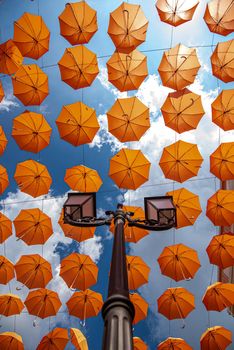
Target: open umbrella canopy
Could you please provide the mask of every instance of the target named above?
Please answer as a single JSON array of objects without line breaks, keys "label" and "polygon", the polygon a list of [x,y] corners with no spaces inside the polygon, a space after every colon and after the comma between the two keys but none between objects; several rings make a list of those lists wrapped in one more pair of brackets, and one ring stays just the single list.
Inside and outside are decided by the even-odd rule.
[{"label": "open umbrella canopy", "polygon": [[22,337],[18,334],[14,332],[3,332],[5,333],[0,333],[0,345],[1,349],[14,350],[24,350],[24,346],[23,344]]},{"label": "open umbrella canopy", "polygon": [[16,45],[12,40],[8,40],[0,45],[0,73],[6,74],[10,75],[16,73],[20,66],[22,65],[23,61],[23,57],[21,53]]},{"label": "open umbrella canopy", "polygon": [[133,350],[147,350],[148,348],[146,344],[141,338],[137,337],[133,337]]},{"label": "open umbrella canopy", "polygon": [[92,37],[98,29],[97,22],[97,14],[95,10],[89,6],[86,1],[81,1],[73,3],[66,3],[65,8],[59,16],[60,30],[60,34],[72,45],[84,44],[89,42]]},{"label": "open umbrella canopy", "polygon": [[137,50],[135,50],[128,54],[117,52],[115,52],[107,62],[108,80],[120,91],[124,91],[137,90],[148,74],[147,63],[147,57],[143,54]]},{"label": "open umbrella canopy", "polygon": [[39,58],[46,53],[49,49],[50,32],[49,31],[41,16],[32,14],[27,12],[25,12],[18,20],[14,22],[14,41],[21,53],[25,57],[29,57],[35,59]]},{"label": "open umbrella canopy", "polygon": [[64,180],[72,190],[82,192],[97,192],[102,184],[102,181],[97,171],[93,169],[87,167],[83,165],[78,165],[80,166],[75,166],[66,170],[66,174],[65,175]]},{"label": "open umbrella canopy", "polygon": [[181,90],[194,82],[195,78],[200,67],[195,48],[189,48],[181,44],[177,44],[174,48],[169,49],[169,50],[164,52],[158,69],[162,82],[164,86],[177,90]]},{"label": "open umbrella canopy", "polygon": [[159,164],[163,172],[165,177],[174,181],[183,182],[197,175],[198,172],[203,161],[203,159],[198,149],[197,145],[180,140],[164,148]]},{"label": "open umbrella canopy", "polygon": [[222,181],[230,180],[234,180],[234,142],[230,142],[226,143],[221,143],[218,147],[210,156],[210,172],[212,173]]},{"label": "open umbrella canopy", "polygon": [[51,220],[47,215],[37,208],[31,209],[25,209],[21,210],[17,217],[13,220],[16,233],[16,237],[23,240],[27,245],[44,244],[52,234],[53,232]]},{"label": "open umbrella canopy", "polygon": [[231,226],[234,222],[234,191],[232,190],[218,190],[215,194],[210,197],[207,202],[206,213],[207,217],[212,221],[214,225],[219,226]]},{"label": "open umbrella canopy", "polygon": [[33,197],[37,197],[48,193],[52,182],[52,179],[45,165],[42,164],[33,160],[27,160],[17,164],[15,173],[14,178],[18,185],[21,191],[27,193]]},{"label": "open umbrella canopy", "polygon": [[205,306],[208,311],[212,310],[215,311],[221,311],[228,307],[231,307],[234,303],[234,284],[230,283],[228,283],[216,282],[208,287],[204,295],[202,300]]},{"label": "open umbrella canopy", "polygon": [[84,335],[81,331],[80,329],[74,328],[70,328],[70,332],[71,342],[73,344],[77,350],[88,350],[88,346],[86,337]]},{"label": "open umbrella canopy", "polygon": [[168,337],[165,341],[161,342],[157,347],[157,350],[192,350],[192,347],[189,345],[187,343],[184,339],[180,338],[178,338]]},{"label": "open umbrella canopy", "polygon": [[39,344],[36,349],[37,350],[64,350],[66,346],[69,341],[69,338],[67,329],[56,327],[46,335],[42,338]]},{"label": "open umbrella canopy", "polygon": [[9,184],[8,174],[6,168],[1,165],[0,166],[0,196],[5,191]]},{"label": "open umbrella canopy", "polygon": [[225,328],[221,326],[216,326],[209,328],[202,334],[202,335],[200,339],[201,349],[202,350],[215,350],[213,349],[221,350],[225,350],[232,342],[232,332]]},{"label": "open umbrella canopy", "polygon": [[223,1],[219,0],[212,0],[207,3],[205,12],[204,17],[204,19],[210,31],[217,34],[226,36],[234,31],[234,21],[233,16],[234,8],[234,4],[233,0],[227,0]]},{"label": "open umbrella canopy", "polygon": [[3,99],[5,95],[4,92],[3,86],[1,80],[0,83],[0,104]]},{"label": "open umbrella canopy", "polygon": [[230,41],[223,42],[219,42],[216,46],[216,47],[212,54],[211,58],[212,72],[214,76],[226,83],[234,81],[234,40],[228,40]]},{"label": "open umbrella canopy", "polygon": [[20,314],[24,307],[24,305],[19,296],[10,293],[8,294],[1,294],[0,297],[0,315],[9,316]]},{"label": "open umbrella canopy", "polygon": [[161,21],[171,25],[175,27],[180,25],[188,21],[192,20],[193,15],[199,2],[198,0],[190,0],[189,2],[185,0],[176,0],[178,1],[170,0],[157,0],[156,4],[156,8],[158,12]]},{"label": "open umbrella canopy", "polygon": [[5,134],[3,129],[1,125],[0,127],[0,157],[3,154],[7,145],[8,141]]},{"label": "open umbrella canopy", "polygon": [[171,93],[169,93],[161,109],[163,116],[166,127],[167,126],[179,133],[195,129],[200,121],[205,112],[203,108],[201,100],[201,96],[196,94],[185,88],[185,89]]},{"label": "open umbrella canopy", "polygon": [[0,284],[2,284],[6,285],[9,281],[13,279],[15,274],[14,271],[14,266],[12,262],[4,256],[0,255]]},{"label": "open umbrella canopy", "polygon": [[129,296],[130,300],[133,304],[135,311],[135,315],[133,320],[133,324],[135,324],[139,322],[147,317],[148,309],[148,303],[144,300],[142,296],[137,293],[130,293]]},{"label": "open umbrella canopy", "polygon": [[6,239],[12,235],[12,223],[10,219],[2,213],[0,211],[0,243],[3,243]]},{"label": "open umbrella canopy", "polygon": [[120,142],[139,141],[145,132],[149,129],[150,125],[150,119],[149,108],[144,105],[137,97],[131,97],[118,99],[107,113],[108,123],[108,128],[109,132],[115,136]]},{"label": "open umbrella canopy", "polygon": [[228,267],[234,266],[234,235],[225,233],[225,234],[213,236],[206,250],[211,264],[214,264],[218,266],[222,269],[224,269]]},{"label": "open umbrella canopy", "polygon": [[135,290],[145,283],[148,283],[149,273],[150,273],[150,269],[146,263],[145,263],[141,257],[137,256],[132,256],[128,255],[126,256],[127,262],[128,282],[129,289],[131,290]]},{"label": "open umbrella canopy", "polygon": [[110,159],[109,175],[119,188],[123,188],[135,190],[148,180],[150,167],[150,163],[140,150],[132,150],[126,148],[122,149],[115,155]]},{"label": "open umbrella canopy", "polygon": [[221,92],[211,105],[212,109],[212,121],[225,131],[232,130],[234,129],[234,89],[229,89],[231,90],[222,90]]},{"label": "open umbrella canopy", "polygon": [[77,89],[87,87],[91,85],[99,72],[97,58],[96,54],[81,44],[80,46],[68,48],[67,47],[62,57],[58,63],[62,80],[69,85],[74,89]]},{"label": "open umbrella canopy", "polygon": [[124,2],[116,9],[110,13],[110,18],[109,23],[108,32],[113,42],[116,47],[117,51],[124,53],[129,53],[133,51],[139,45],[144,42],[146,38],[146,34],[148,26],[148,21],[143,12],[140,5],[131,4]]}]

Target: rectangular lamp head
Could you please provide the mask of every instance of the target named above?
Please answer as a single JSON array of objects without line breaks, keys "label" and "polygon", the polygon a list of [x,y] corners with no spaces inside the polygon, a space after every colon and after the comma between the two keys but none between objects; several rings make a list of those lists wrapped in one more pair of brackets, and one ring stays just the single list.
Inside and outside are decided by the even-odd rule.
[{"label": "rectangular lamp head", "polygon": [[171,196],[160,196],[158,197],[147,197],[144,199],[146,220],[150,222],[151,221],[155,221],[157,224],[166,225],[172,222],[174,222],[174,226],[176,226],[176,209],[173,203],[173,197]]},{"label": "rectangular lamp head", "polygon": [[92,192],[93,193],[85,193],[75,192],[73,193],[68,193],[68,198],[64,204],[63,209],[64,207],[64,223],[68,222],[67,220],[68,218],[74,221],[77,221],[83,218],[88,217],[96,217],[96,193]]}]

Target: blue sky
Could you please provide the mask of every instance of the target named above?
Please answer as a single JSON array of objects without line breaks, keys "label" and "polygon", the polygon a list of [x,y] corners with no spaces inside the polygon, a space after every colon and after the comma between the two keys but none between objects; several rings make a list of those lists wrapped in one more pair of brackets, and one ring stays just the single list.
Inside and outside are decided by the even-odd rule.
[{"label": "blue sky", "polygon": [[[58,16],[64,8],[66,1],[14,0],[1,0],[0,5],[0,43],[13,37],[13,24],[24,12],[39,13],[43,18],[51,32],[50,51],[36,62],[48,74],[50,93],[41,106],[29,107],[33,111],[42,112],[53,129],[51,144],[41,152],[40,161],[48,167],[53,179],[50,195],[43,203],[43,210],[53,218],[54,236],[44,245],[43,254],[52,264],[55,278],[47,287],[58,292],[64,304],[69,298],[71,293],[58,275],[59,260],[73,251],[89,253],[98,264],[99,270],[99,281],[92,289],[103,294],[105,300],[107,293],[107,283],[112,244],[111,235],[106,228],[96,230],[96,238],[80,244],[65,237],[56,223],[64,200],[63,196],[69,189],[63,179],[67,168],[84,163],[89,167],[97,169],[104,183],[97,196],[99,210],[114,209],[118,200],[133,205],[143,205],[143,197],[153,194],[162,195],[174,188],[184,187],[200,195],[203,212],[193,227],[162,233],[152,233],[137,244],[128,245],[127,250],[131,255],[141,255],[151,268],[149,284],[142,287],[139,291],[148,302],[150,306],[148,318],[134,327],[134,335],[142,337],[148,345],[150,350],[155,349],[158,343],[170,335],[184,338],[195,350],[199,349],[199,338],[208,326],[208,316],[202,303],[201,298],[210,282],[211,277],[216,280],[217,270],[209,264],[205,249],[213,235],[218,233],[218,228],[214,227],[205,215],[206,201],[219,187],[219,182],[209,171],[209,156],[217,147],[220,142],[233,141],[233,132],[224,132],[211,123],[211,104],[220,90],[233,88],[233,83],[226,84],[212,76],[210,63],[211,43],[233,39],[233,34],[223,37],[210,33],[202,18],[207,1],[201,0],[192,21],[174,29],[172,34],[171,26],[160,22],[153,0],[138,1],[149,21],[149,25],[146,42],[138,48],[147,55],[149,75],[138,91],[129,92],[128,96],[137,95],[151,110],[151,128],[139,143],[120,145],[107,131],[106,112],[118,97],[128,95],[125,93],[121,94],[108,82],[105,65],[108,57],[99,59],[100,74],[91,86],[83,90],[83,102],[96,109],[101,128],[92,145],[87,145],[76,148],[60,139],[55,122],[63,105],[81,101],[81,90],[74,90],[62,81],[57,63],[62,56],[65,48],[71,46],[59,33],[59,25]],[[202,66],[195,82],[189,89],[201,95],[206,113],[196,131],[189,132],[179,135],[165,126],[160,111],[169,89],[162,87],[157,70],[164,48],[170,47],[172,38],[172,47],[178,43],[190,46],[199,46],[198,55]],[[42,207],[42,199],[30,201],[32,197],[19,192],[13,176],[17,163],[29,159],[39,160],[39,156],[20,150],[11,136],[12,119],[24,111],[25,107],[12,94],[11,77],[2,77],[6,97],[0,105],[0,123],[3,127],[9,141],[5,152],[1,158],[1,164],[6,167],[9,175],[10,185],[2,197],[6,203],[16,203],[5,207],[5,213],[13,220],[22,208]],[[152,164],[149,181],[137,191],[120,192],[108,176],[109,158],[123,146],[142,150]],[[172,143],[179,139],[197,143],[204,159],[199,175],[194,180],[179,184],[165,179],[158,165],[163,147]],[[194,280],[177,283],[160,274],[157,259],[164,246],[173,244],[173,242],[186,244],[197,249],[202,265]],[[156,300],[167,287],[181,285],[194,293],[196,298],[196,309],[186,320],[186,327],[182,329],[180,320],[170,322],[157,312]],[[121,0],[103,1],[93,0],[88,3],[97,10],[99,30],[87,46],[99,56],[110,56],[115,49],[107,33],[109,13],[121,4]],[[57,317],[50,320],[51,326],[59,325],[65,327],[71,326],[80,327],[87,337],[91,350],[101,350],[102,317],[87,319],[85,328],[81,326],[78,319],[67,316],[65,305]],[[42,336],[49,332],[49,320],[39,320],[36,328],[32,327],[33,318],[25,312],[16,319],[16,331],[22,335],[26,350],[34,350]],[[5,248],[0,246],[0,255],[6,248],[7,256],[15,263],[22,254],[42,253],[42,247],[28,247],[13,236],[6,241]],[[233,320],[224,310],[222,313],[210,312],[211,325],[222,325],[233,331]],[[14,317],[1,319],[1,331],[14,330]],[[26,287],[18,293],[24,299],[28,293]],[[17,282],[11,281],[11,289],[14,293]],[[0,291],[4,293],[9,291],[8,287],[1,286]],[[24,64],[33,63],[31,59],[25,59]]]}]

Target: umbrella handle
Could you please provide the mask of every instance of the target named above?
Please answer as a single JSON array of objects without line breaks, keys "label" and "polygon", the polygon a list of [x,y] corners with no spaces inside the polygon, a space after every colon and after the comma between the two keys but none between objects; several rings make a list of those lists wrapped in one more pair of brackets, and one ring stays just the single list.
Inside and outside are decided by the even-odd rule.
[{"label": "umbrella handle", "polygon": [[129,33],[129,27],[128,29],[129,21],[129,11],[125,9],[124,8],[123,13],[124,19],[126,23],[126,28],[127,26],[126,31],[126,35],[130,34]]},{"label": "umbrella handle", "polygon": [[[126,72],[128,73],[130,66],[132,58],[130,55],[126,55],[126,60],[125,58],[126,66]],[[129,59],[129,64],[128,62]]]}]

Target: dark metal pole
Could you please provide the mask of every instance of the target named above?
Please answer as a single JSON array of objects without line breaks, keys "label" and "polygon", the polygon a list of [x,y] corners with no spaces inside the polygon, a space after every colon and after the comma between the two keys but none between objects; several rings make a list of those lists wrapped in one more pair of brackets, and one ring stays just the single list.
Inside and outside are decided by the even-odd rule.
[{"label": "dark metal pole", "polygon": [[134,307],[129,298],[128,282],[126,261],[125,242],[124,231],[125,213],[122,209],[122,205],[118,205],[118,209],[115,213],[114,219],[115,225],[115,231],[112,255],[111,267],[109,281],[108,297],[103,306],[102,310],[102,314],[104,321],[104,326],[103,343],[102,350],[133,350],[132,321],[134,317]]}]

